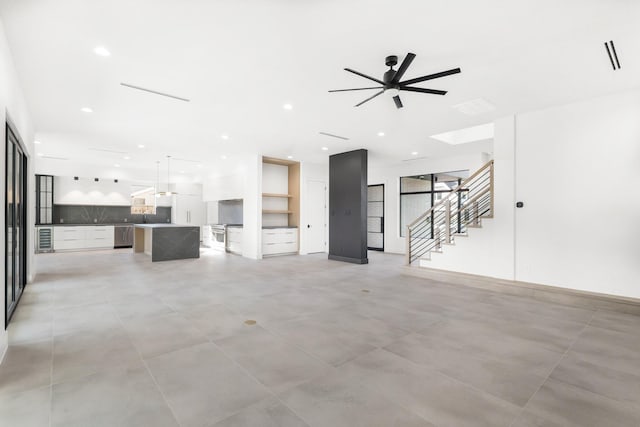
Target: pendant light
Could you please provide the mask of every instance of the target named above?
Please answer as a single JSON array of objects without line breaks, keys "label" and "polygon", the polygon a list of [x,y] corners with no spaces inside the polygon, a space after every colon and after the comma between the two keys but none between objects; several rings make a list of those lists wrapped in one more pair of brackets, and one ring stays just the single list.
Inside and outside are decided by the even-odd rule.
[{"label": "pendant light", "polygon": [[[163,192],[159,191],[155,194],[158,196],[170,196],[178,194],[175,192],[171,192],[169,188],[170,184],[170,162],[171,156],[167,155],[167,190]],[[159,186],[159,162],[157,162],[158,164],[158,188]]]}]

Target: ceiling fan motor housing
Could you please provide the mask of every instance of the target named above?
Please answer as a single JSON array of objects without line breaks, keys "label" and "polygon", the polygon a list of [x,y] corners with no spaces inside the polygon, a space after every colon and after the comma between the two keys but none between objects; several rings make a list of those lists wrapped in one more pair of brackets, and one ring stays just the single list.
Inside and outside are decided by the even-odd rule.
[{"label": "ceiling fan motor housing", "polygon": [[390,55],[392,56],[387,56],[385,60],[385,64],[390,67],[397,65],[398,59],[398,57],[394,55]]}]

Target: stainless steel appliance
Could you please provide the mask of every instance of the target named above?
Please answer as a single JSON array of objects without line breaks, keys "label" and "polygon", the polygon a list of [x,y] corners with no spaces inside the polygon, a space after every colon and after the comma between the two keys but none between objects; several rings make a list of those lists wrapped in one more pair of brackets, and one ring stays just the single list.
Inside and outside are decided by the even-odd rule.
[{"label": "stainless steel appliance", "polygon": [[212,248],[224,251],[226,250],[226,224],[210,224],[211,234],[211,246]]},{"label": "stainless steel appliance", "polygon": [[36,226],[36,253],[53,252],[53,226]]},{"label": "stainless steel appliance", "polygon": [[133,225],[114,225],[114,248],[125,248],[133,246]]}]

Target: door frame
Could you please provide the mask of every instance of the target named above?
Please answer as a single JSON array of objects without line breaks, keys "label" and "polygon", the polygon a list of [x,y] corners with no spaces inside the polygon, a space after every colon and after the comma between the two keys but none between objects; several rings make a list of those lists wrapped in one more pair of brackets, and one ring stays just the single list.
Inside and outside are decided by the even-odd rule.
[{"label": "door frame", "polygon": [[[22,289],[16,300],[11,313],[9,313],[9,302],[6,297],[7,277],[7,244],[8,246],[7,220],[6,216],[3,224],[5,241],[4,250],[4,261],[5,271],[4,276],[5,287],[3,291],[5,295],[4,317],[6,330],[11,319],[16,310],[27,284],[28,250],[27,233],[28,225],[28,165],[29,159],[25,145],[10,118],[7,115],[5,125],[5,152],[4,173],[5,177],[4,200],[5,215],[7,210],[8,191],[7,166],[9,160],[8,155],[9,143],[16,145],[22,153],[21,160],[22,161],[20,173],[22,182],[21,195],[22,206],[21,215],[21,225],[20,236],[22,247],[18,278],[22,283],[19,285]],[[12,291],[15,292],[16,276],[14,269],[13,276]],[[15,176],[15,153],[11,161],[13,162],[12,171]]]},{"label": "door frame", "polygon": [[374,248],[367,246],[367,250],[372,250],[377,251],[384,252],[385,248],[385,237],[386,233],[385,226],[385,221],[386,213],[385,206],[386,200],[385,183],[379,184],[372,184],[367,186],[367,188],[371,187],[375,187],[382,186],[382,192],[383,196],[382,205],[382,211],[383,215],[381,219],[382,237],[382,248]]}]

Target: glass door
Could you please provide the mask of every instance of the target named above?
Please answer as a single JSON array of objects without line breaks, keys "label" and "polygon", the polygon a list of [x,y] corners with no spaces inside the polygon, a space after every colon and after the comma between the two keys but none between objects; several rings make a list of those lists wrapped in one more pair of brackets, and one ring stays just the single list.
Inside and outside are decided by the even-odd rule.
[{"label": "glass door", "polygon": [[367,245],[369,250],[373,250],[384,251],[384,184],[368,186],[367,215]]},{"label": "glass door", "polygon": [[5,325],[7,325],[14,312],[26,283],[26,209],[25,205],[26,197],[26,157],[17,138],[7,124],[6,129],[6,162],[5,166],[6,176],[6,185],[5,189],[6,199],[5,258]]}]

